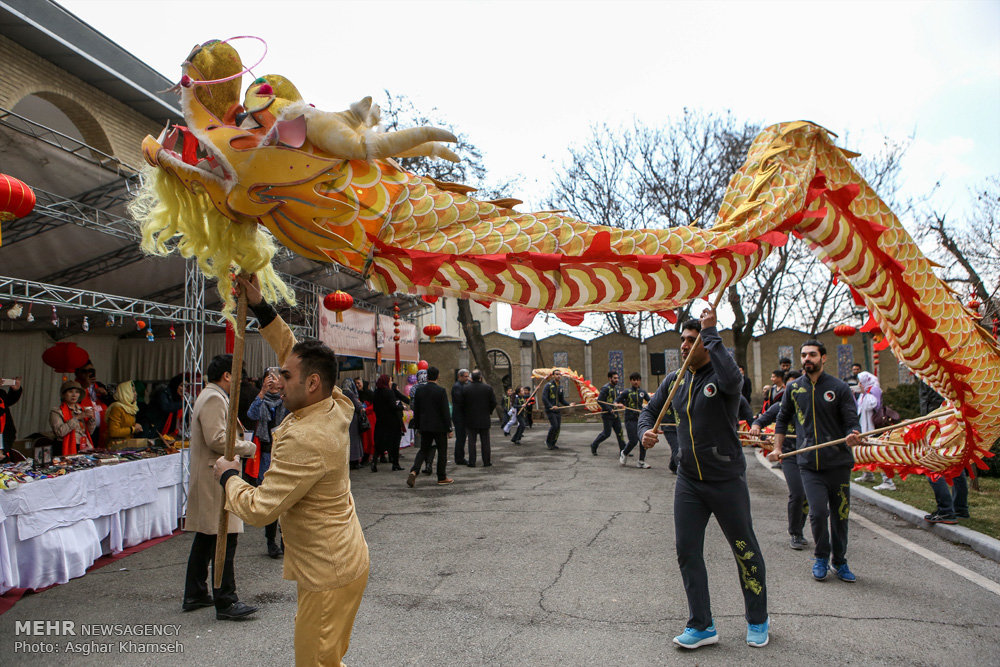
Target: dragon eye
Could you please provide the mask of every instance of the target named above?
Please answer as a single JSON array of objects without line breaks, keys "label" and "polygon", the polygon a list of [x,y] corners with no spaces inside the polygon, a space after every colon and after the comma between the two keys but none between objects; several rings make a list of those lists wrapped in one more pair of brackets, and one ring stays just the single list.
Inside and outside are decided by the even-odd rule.
[{"label": "dragon eye", "polygon": [[237,126],[241,126],[243,122],[249,114],[246,112],[241,112],[236,114],[235,118],[235,122]]}]

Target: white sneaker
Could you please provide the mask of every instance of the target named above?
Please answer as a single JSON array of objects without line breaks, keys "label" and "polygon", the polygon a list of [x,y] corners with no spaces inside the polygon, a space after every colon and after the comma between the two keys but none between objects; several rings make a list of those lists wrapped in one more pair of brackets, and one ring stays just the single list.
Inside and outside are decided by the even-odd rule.
[{"label": "white sneaker", "polygon": [[887,479],[881,483],[873,487],[873,490],[886,491],[893,491],[897,490],[895,485],[892,480]]},{"label": "white sneaker", "polygon": [[622,451],[621,453],[620,451],[619,462],[620,466],[625,466],[626,464],[626,455],[624,451]]},{"label": "white sneaker", "polygon": [[874,475],[869,471],[865,471],[859,476],[853,479],[856,482],[874,482]]},{"label": "white sneaker", "polygon": [[639,460],[636,464],[636,467],[642,469],[648,469],[652,467],[652,466],[648,464],[643,460]]}]

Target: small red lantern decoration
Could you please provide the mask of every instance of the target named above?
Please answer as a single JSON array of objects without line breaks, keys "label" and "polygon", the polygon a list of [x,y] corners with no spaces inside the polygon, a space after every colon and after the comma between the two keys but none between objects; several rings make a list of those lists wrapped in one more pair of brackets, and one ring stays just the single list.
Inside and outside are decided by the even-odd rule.
[{"label": "small red lantern decoration", "polygon": [[847,344],[847,339],[857,333],[857,329],[853,326],[849,325],[839,325],[834,328],[834,334],[842,338],[842,344]]},{"label": "small red lantern decoration", "polygon": [[435,337],[441,333],[443,329],[438,325],[433,324],[423,327],[423,333],[429,337],[431,343],[435,342]]},{"label": "small red lantern decoration", "polygon": [[354,303],[353,297],[349,294],[340,290],[334,292],[325,296],[323,302],[325,308],[336,313],[336,322],[343,322],[342,312],[351,308]]},{"label": "small red lantern decoration", "polygon": [[26,216],[33,210],[36,200],[34,192],[25,184],[17,179],[0,173],[0,223],[9,221]]},{"label": "small red lantern decoration", "polygon": [[169,335],[171,340],[175,340],[176,338],[176,332],[173,324],[171,324],[169,328]]},{"label": "small red lantern decoration", "polygon": [[146,328],[147,325],[145,321],[140,319],[136,321],[136,325],[138,330],[142,330]]},{"label": "small red lantern decoration", "polygon": [[42,359],[45,364],[51,367],[57,372],[64,373],[73,373],[76,369],[85,365],[89,359],[89,354],[82,348],[71,342],[60,342],[44,351],[42,355]]},{"label": "small red lantern decoration", "polygon": [[417,366],[419,371],[420,370],[427,370],[429,367],[429,363],[425,360],[419,360]]},{"label": "small red lantern decoration", "polygon": [[429,304],[433,304],[438,300],[438,296],[434,295],[422,295],[422,300]]},{"label": "small red lantern decoration", "polygon": [[981,304],[975,297],[972,297],[967,304],[967,306],[971,311],[977,312]]},{"label": "small red lantern decoration", "polygon": [[401,372],[401,365],[399,341],[400,341],[400,317],[399,313],[400,309],[397,302],[393,304],[394,334],[393,339],[395,343],[395,371],[397,374]]}]

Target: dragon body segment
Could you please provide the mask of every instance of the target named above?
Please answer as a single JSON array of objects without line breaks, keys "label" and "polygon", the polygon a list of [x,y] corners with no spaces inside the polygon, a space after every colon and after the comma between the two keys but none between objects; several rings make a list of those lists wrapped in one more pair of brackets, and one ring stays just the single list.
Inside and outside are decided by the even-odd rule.
[{"label": "dragon body segment", "polygon": [[[299,94],[282,76],[256,79],[241,105],[231,90],[209,81],[238,70],[238,58],[212,55],[229,46],[217,41],[192,51],[184,71],[190,85],[180,88],[187,127],[167,128],[158,140],[147,136],[142,149],[153,170],[146,181],[161,200],[138,209],[147,249],[164,252],[166,238],[186,235],[191,225],[208,242],[179,247],[220,273],[229,269],[220,258],[257,271],[263,251],[244,230],[221,255],[219,245],[218,219],[239,230],[264,225],[278,241],[300,255],[360,270],[376,290],[507,302],[514,306],[513,326],[526,325],[538,310],[546,310],[575,325],[587,311],[665,311],[739,281],[792,235],[802,239],[873,314],[868,329],[879,328],[896,356],[946,398],[946,407],[959,409],[928,427],[915,427],[855,449],[857,463],[903,473],[924,472],[954,476],[965,466],[978,463],[1000,431],[1000,348],[941,280],[890,209],[852,168],[848,154],[835,146],[828,131],[805,121],[771,125],[753,141],[746,163],[733,176],[713,227],[628,230],[588,224],[557,211],[522,213],[514,210],[517,200],[477,201],[468,186],[437,181],[403,171],[391,156],[448,155],[438,142],[448,138],[432,128],[377,135],[377,111],[366,97],[347,112],[290,116],[302,103],[279,96]],[[172,198],[184,202],[184,220],[171,212]],[[264,277],[274,295],[282,288],[273,274]],[[205,221],[192,220],[200,206]]]},{"label": "dragon body segment", "polygon": [[598,403],[599,390],[588,380],[581,375],[571,369],[563,367],[554,367],[552,368],[543,368],[533,369],[531,375],[532,379],[536,381],[543,381],[548,379],[552,375],[554,371],[560,371],[561,375],[573,381],[581,397],[584,407],[590,412],[594,413],[601,412],[602,408]]}]

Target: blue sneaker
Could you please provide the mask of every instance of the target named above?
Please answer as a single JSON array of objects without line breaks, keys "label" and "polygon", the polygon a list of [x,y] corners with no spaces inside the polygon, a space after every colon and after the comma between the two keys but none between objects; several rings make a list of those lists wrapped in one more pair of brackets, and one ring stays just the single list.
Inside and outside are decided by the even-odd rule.
[{"label": "blue sneaker", "polygon": [[686,627],[683,633],[673,639],[674,644],[680,647],[688,649],[694,649],[706,645],[718,643],[718,634],[713,623],[705,630],[697,630],[690,627]]},{"label": "blue sneaker", "polygon": [[767,645],[769,641],[769,617],[761,624],[748,624],[746,642],[750,647],[762,647]]},{"label": "blue sneaker", "polygon": [[842,581],[850,583],[856,582],[856,577],[849,568],[846,562],[837,567],[835,572],[837,577]]},{"label": "blue sneaker", "polygon": [[816,580],[821,581],[826,578],[829,570],[829,561],[825,558],[814,558],[814,564],[812,568],[812,574]]}]

